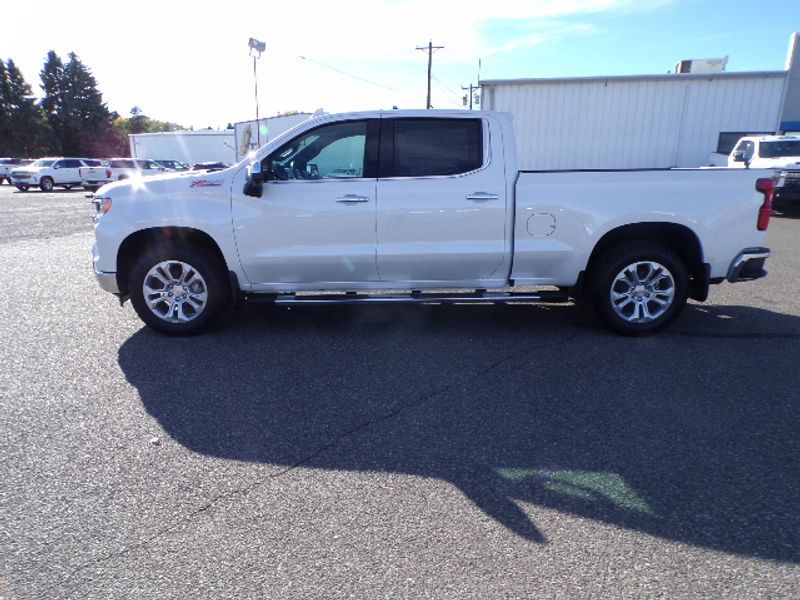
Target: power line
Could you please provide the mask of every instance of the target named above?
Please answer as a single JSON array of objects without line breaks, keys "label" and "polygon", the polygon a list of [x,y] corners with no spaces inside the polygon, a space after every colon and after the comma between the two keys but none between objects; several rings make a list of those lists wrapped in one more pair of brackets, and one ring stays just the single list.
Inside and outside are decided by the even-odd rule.
[{"label": "power line", "polygon": [[440,87],[440,89],[448,94],[448,99],[454,104],[459,107],[463,106],[462,105],[462,99],[458,92],[455,91],[444,83],[436,77],[432,77],[433,81]]},{"label": "power line", "polygon": [[431,39],[427,47],[417,47],[416,50],[426,51],[428,54],[428,62],[427,85],[427,103],[426,108],[431,109],[431,89],[432,67],[432,55],[435,50],[443,49],[443,46],[433,46]]},{"label": "power line", "polygon": [[413,96],[413,93],[388,86],[378,83],[357,75],[350,73],[329,65],[302,55],[297,56],[302,60],[307,61],[340,74],[363,82],[375,86],[392,91]]}]

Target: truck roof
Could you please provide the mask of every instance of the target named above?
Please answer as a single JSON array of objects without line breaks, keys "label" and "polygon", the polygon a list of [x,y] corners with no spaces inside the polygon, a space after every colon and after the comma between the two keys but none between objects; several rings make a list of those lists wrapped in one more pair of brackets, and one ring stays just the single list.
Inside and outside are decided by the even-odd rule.
[{"label": "truck roof", "polygon": [[739,139],[744,140],[764,142],[783,141],[795,141],[800,140],[800,137],[796,136],[774,135],[764,135],[762,136],[745,136]]}]

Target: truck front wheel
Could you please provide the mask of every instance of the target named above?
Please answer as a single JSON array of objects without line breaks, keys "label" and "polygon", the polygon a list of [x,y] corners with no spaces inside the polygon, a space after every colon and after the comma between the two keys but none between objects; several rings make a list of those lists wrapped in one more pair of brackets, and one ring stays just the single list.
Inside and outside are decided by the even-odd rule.
[{"label": "truck front wheel", "polygon": [[598,259],[590,275],[590,292],[593,306],[601,320],[612,330],[620,334],[632,336],[651,334],[663,330],[676,319],[686,304],[688,292],[688,277],[686,265],[671,249],[656,243],[646,242],[630,242],[616,246]]},{"label": "truck front wheel", "polygon": [[201,246],[170,243],[159,243],[146,251],[135,263],[130,271],[129,290],[132,304],[138,315],[149,327],[164,334],[177,336],[198,334],[209,326],[227,304],[230,288],[222,262],[216,255]]},{"label": "truck front wheel", "polygon": [[45,192],[49,192],[53,191],[54,187],[54,182],[52,178],[48,177],[43,177],[39,184],[41,191]]}]

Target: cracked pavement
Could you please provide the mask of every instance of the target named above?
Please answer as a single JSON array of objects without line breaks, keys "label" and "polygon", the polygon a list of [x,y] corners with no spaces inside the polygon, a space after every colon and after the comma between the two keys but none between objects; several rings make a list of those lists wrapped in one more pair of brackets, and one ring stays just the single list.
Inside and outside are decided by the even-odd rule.
[{"label": "cracked pavement", "polygon": [[611,336],[572,306],[339,307],[284,309],[254,306],[238,310],[205,337],[173,340],[144,330],[131,309],[99,290],[91,274],[89,205],[81,193],[19,194],[3,184],[0,188],[0,361],[0,397],[3,419],[0,554],[0,598],[400,598],[792,597],[800,586],[800,550],[797,344],[800,337],[800,261],[796,243],[800,220],[793,214],[772,220],[769,243],[774,251],[766,281],[716,287],[708,304],[692,304],[673,328],[659,337],[631,340]]}]

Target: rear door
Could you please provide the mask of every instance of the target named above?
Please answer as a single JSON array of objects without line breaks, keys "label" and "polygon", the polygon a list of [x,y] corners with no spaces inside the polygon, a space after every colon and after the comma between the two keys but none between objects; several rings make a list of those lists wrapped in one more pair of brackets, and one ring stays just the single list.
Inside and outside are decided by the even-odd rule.
[{"label": "rear door", "polygon": [[484,119],[467,116],[463,118],[432,118],[424,117],[396,118],[386,117],[382,120],[378,190],[377,227],[378,248],[376,254],[381,281],[396,282],[403,287],[416,284],[427,286],[461,284],[478,286],[506,280],[508,263],[506,250],[507,190],[500,134],[493,145],[488,122]]}]

